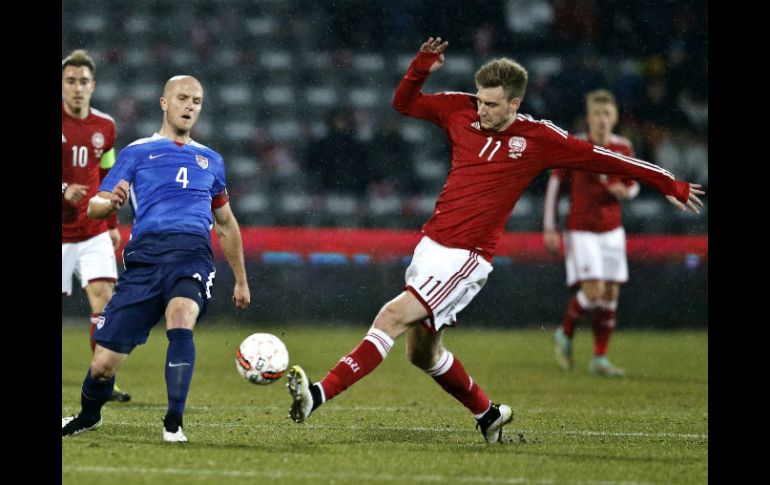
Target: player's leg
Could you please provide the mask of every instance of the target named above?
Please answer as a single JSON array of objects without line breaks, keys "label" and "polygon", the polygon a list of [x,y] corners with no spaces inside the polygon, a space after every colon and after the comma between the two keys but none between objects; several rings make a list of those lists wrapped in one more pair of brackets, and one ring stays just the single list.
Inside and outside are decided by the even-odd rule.
[{"label": "player's leg", "polygon": [[565,262],[568,287],[579,285],[579,289],[570,299],[561,325],[553,335],[555,354],[559,365],[566,370],[573,369],[574,361],[572,350],[572,340],[577,323],[585,316],[594,310],[603,293],[603,284],[601,280],[601,255],[596,234],[584,231],[566,231],[564,236],[566,257]]},{"label": "player's leg", "polygon": [[183,431],[183,417],[186,401],[189,391],[195,364],[195,347],[193,337],[193,330],[204,304],[202,289],[200,282],[192,278],[180,278],[173,286],[165,313],[167,339],[168,343],[165,366],[165,378],[167,390],[168,404],[167,412],[164,418],[164,426],[163,437],[165,441],[174,442],[186,442],[187,438]]},{"label": "player's leg", "polygon": [[75,416],[66,417],[62,419],[62,436],[75,435],[84,431],[96,429],[101,425],[101,408],[109,399],[112,393],[116,373],[118,369],[128,356],[128,352],[120,352],[120,347],[114,350],[103,347],[97,343],[90,367],[82,384],[81,397],[81,411]]},{"label": "player's leg", "polygon": [[[93,337],[99,318],[108,302],[113,295],[115,283],[117,279],[117,270],[114,252],[111,240],[107,232],[105,232],[79,244],[80,250],[77,262],[76,272],[81,280],[83,287],[88,299],[91,311],[90,324],[90,344],[93,353],[95,346],[95,342]],[[131,399],[131,395],[121,390],[115,385],[109,401],[126,402]]]},{"label": "player's leg", "polygon": [[499,442],[502,435],[502,426],[512,421],[512,412],[509,406],[492,403],[483,390],[467,373],[459,360],[443,346],[442,339],[443,329],[437,332],[432,332],[422,325],[415,325],[407,331],[407,356],[410,362],[427,373],[448,393],[460,402],[474,415],[486,441],[491,442]]},{"label": "player's leg", "polygon": [[319,406],[339,394],[374,370],[387,356],[396,338],[417,322],[425,319],[428,315],[423,306],[411,293],[405,291],[382,307],[365,337],[355,348],[335,365],[322,380],[314,384],[310,382],[301,366],[293,366],[288,375],[288,387],[293,400],[290,416],[295,422],[301,423]]},{"label": "player's leg", "polygon": [[601,244],[603,267],[604,290],[595,310],[593,319],[594,337],[594,355],[589,366],[589,371],[607,377],[616,377],[624,375],[624,370],[611,363],[606,355],[610,338],[616,326],[617,316],[617,309],[621,283],[627,281],[628,273],[625,246],[625,233],[622,227],[602,234],[601,239]]},{"label": "player's leg", "polygon": [[96,343],[95,350],[89,370],[83,383],[81,398],[81,411],[76,417],[62,418],[62,436],[77,434],[88,429],[94,429],[99,426],[101,418],[100,413],[101,408],[111,395],[114,384],[115,374],[122,363],[135,346],[145,343],[152,327],[158,322],[164,311],[162,289],[152,278],[155,270],[151,267],[128,268],[121,276],[115,293],[106,306],[97,326],[94,336]]}]

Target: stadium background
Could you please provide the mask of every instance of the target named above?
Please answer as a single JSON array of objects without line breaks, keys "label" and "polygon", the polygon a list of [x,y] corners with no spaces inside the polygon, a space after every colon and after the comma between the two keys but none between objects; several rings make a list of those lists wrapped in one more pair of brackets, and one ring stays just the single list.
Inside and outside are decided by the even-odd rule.
[{"label": "stadium background", "polygon": [[[596,87],[608,87],[621,104],[618,132],[632,140],[638,157],[658,163],[683,179],[708,185],[707,11],[705,1],[646,2],[543,0],[474,1],[365,1],[235,0],[174,2],[165,0],[92,2],[68,0],[62,4],[62,58],[74,48],[86,48],[97,62],[97,86],[91,104],[116,118],[119,148],[158,129],[160,116],[157,100],[165,80],[181,72],[198,76],[207,91],[202,116],[192,136],[225,156],[232,207],[244,230],[253,304],[247,312],[236,314],[229,305],[232,277],[222,259],[210,312],[251,322],[355,322],[367,325],[380,306],[399,291],[409,256],[445,178],[449,154],[443,132],[429,124],[397,115],[390,105],[394,89],[422,40],[434,34],[450,41],[446,65],[425,85],[425,91],[460,90],[474,92],[473,73],[487,59],[503,55],[519,60],[531,74],[521,112],[552,120],[574,134],[583,130],[583,94]],[[644,186],[640,197],[624,206],[624,223],[629,233],[630,279],[621,296],[620,327],[706,327],[708,323],[708,206],[700,216],[678,212],[653,190]],[[554,326],[560,320],[567,294],[562,259],[546,256],[539,238],[545,173],[524,193],[507,225],[508,248],[497,260],[488,286],[462,315],[461,323],[473,326]],[[77,318],[88,313],[82,294],[77,293],[63,303],[63,318]],[[120,221],[130,225],[130,212],[123,210]],[[329,232],[328,228],[376,232]]]}]

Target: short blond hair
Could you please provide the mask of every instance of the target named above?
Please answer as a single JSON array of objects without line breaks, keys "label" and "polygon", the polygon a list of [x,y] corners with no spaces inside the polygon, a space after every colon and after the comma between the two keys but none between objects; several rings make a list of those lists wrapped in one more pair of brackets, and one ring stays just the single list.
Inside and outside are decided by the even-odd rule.
[{"label": "short blond hair", "polygon": [[62,74],[67,66],[80,67],[87,67],[91,70],[91,75],[95,77],[95,64],[93,60],[84,49],[76,49],[62,61]]},{"label": "short blond hair", "polygon": [[598,89],[587,93],[586,98],[586,106],[589,110],[592,104],[611,104],[617,108],[617,104],[614,96],[609,90],[605,89]]},{"label": "short blond hair", "polygon": [[528,72],[522,65],[517,62],[507,58],[497,58],[481,66],[475,74],[475,83],[478,88],[490,88],[501,86],[505,93],[508,100],[515,98],[523,99],[526,89],[528,78]]}]

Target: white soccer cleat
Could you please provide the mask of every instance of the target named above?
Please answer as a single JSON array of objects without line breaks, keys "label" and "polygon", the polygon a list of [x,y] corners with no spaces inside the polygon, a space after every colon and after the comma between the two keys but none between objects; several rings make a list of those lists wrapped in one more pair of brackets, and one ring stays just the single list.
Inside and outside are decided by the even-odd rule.
[{"label": "white soccer cleat", "polygon": [[186,436],[183,431],[181,426],[174,432],[167,431],[164,427],[163,434],[163,440],[166,442],[188,442],[188,438]]},{"label": "white soccer cleat", "polygon": [[623,377],[625,373],[624,369],[617,367],[609,361],[606,356],[599,356],[601,357],[594,356],[589,364],[589,373],[605,377]]},{"label": "white soccer cleat", "polygon": [[572,339],[566,335],[564,333],[560,326],[553,335],[554,350],[557,362],[562,369],[566,370],[570,370],[574,367],[574,363],[572,349]]},{"label": "white soccer cleat", "polygon": [[303,423],[313,411],[313,398],[310,389],[310,382],[304,370],[299,366],[295,364],[290,370],[287,377],[287,386],[291,395],[293,400],[289,415],[295,423]]},{"label": "white soccer cleat", "polygon": [[502,430],[503,426],[511,422],[513,418],[513,414],[512,410],[508,405],[502,404],[495,404],[493,403],[488,411],[481,418],[477,420],[477,428],[479,428],[486,442],[491,443],[500,443],[502,440]]}]

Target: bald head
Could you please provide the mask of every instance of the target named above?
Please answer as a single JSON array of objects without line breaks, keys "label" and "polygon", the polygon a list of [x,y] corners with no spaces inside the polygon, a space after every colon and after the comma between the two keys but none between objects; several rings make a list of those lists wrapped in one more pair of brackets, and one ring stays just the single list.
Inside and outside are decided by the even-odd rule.
[{"label": "bald head", "polygon": [[203,89],[201,83],[193,77],[188,75],[181,75],[170,78],[166,83],[164,87],[163,95],[160,99],[160,106],[164,113],[164,118],[161,133],[184,142],[189,139],[189,133],[198,119],[201,110],[203,99]]},{"label": "bald head", "polygon": [[191,85],[198,88],[202,93],[203,89],[201,83],[197,79],[192,76],[188,75],[178,75],[174,76],[167,81],[164,87],[163,93],[163,97],[168,97],[170,91],[177,85],[182,83]]}]

